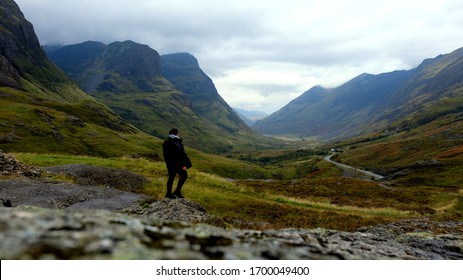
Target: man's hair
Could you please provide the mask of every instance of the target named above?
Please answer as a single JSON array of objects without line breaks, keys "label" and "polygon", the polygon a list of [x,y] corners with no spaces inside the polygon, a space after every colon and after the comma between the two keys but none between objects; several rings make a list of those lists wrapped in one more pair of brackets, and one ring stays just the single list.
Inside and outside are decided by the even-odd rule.
[{"label": "man's hair", "polygon": [[170,130],[169,133],[169,134],[178,135],[178,129],[174,128]]}]

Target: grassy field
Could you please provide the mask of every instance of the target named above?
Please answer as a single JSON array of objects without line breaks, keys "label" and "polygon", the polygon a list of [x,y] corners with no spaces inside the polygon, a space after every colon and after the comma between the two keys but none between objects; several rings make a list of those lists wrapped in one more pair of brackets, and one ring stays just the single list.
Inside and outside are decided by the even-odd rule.
[{"label": "grassy field", "polygon": [[[440,220],[461,219],[463,211],[463,188],[419,185],[414,186],[404,185],[385,186],[380,183],[351,178],[343,178],[339,176],[339,170],[322,160],[322,156],[313,155],[303,158],[313,166],[304,178],[296,180],[264,179],[232,180],[198,170],[204,168],[201,161],[197,161],[196,168],[190,169],[189,178],[184,188],[184,193],[187,198],[203,205],[209,212],[223,219],[228,228],[266,229],[271,228],[318,228],[346,230],[354,230],[360,227],[400,219],[427,217]],[[36,167],[58,165],[72,163],[85,163],[94,165],[125,169],[146,176],[150,181],[139,191],[155,200],[163,199],[165,192],[166,170],[163,162],[122,157],[108,158],[44,154],[16,153],[15,157],[22,162]],[[301,165],[300,159],[293,159],[285,164],[290,164],[290,162]],[[231,169],[238,167],[230,164]],[[276,169],[275,165],[268,169]],[[209,164],[214,164],[210,159]]]}]

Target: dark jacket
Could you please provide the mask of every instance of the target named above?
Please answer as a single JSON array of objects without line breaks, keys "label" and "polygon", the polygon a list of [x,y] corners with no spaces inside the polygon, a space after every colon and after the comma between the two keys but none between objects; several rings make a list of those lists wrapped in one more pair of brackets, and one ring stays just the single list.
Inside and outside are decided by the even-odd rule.
[{"label": "dark jacket", "polygon": [[188,169],[192,166],[189,158],[185,151],[184,147],[180,138],[174,138],[170,137],[164,141],[163,146],[163,154],[166,165],[168,169],[174,169],[179,170],[186,166]]}]

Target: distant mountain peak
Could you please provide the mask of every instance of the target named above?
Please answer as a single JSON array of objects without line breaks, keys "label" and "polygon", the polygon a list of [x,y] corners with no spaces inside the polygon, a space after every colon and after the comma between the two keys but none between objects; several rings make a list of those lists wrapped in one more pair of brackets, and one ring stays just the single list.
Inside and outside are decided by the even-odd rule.
[{"label": "distant mountain peak", "polygon": [[237,112],[240,117],[244,120],[246,124],[251,125],[255,123],[257,121],[263,119],[269,115],[270,114],[268,114],[264,112],[252,110],[248,110],[237,108],[233,108],[234,111]]}]

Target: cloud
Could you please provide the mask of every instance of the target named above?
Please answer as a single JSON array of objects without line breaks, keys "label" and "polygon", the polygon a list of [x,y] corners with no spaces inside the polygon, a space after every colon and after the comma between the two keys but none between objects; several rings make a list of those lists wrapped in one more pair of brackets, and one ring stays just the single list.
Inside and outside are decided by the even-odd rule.
[{"label": "cloud", "polygon": [[306,90],[315,85],[336,86],[362,73],[378,73],[415,67],[424,59],[452,51],[463,46],[463,3],[459,0],[383,0],[373,1],[351,0],[252,0],[221,1],[215,0],[178,0],[174,1],[126,0],[16,0],[28,19],[32,22],[42,43],[61,43],[68,44],[91,40],[107,43],[129,39],[140,43],[147,44],[162,54],[177,52],[189,52],[197,57],[202,68],[214,81],[224,99],[232,106],[265,111],[269,113],[282,107]]}]

